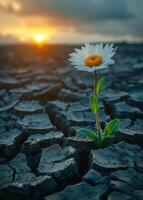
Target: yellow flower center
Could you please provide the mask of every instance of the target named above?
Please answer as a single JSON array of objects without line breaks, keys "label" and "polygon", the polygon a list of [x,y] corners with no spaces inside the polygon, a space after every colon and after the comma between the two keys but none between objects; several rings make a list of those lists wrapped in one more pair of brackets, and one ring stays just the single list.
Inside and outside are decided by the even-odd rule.
[{"label": "yellow flower center", "polygon": [[98,65],[102,64],[102,57],[99,55],[90,55],[92,56],[88,56],[85,60],[85,64],[87,67],[100,66]]}]

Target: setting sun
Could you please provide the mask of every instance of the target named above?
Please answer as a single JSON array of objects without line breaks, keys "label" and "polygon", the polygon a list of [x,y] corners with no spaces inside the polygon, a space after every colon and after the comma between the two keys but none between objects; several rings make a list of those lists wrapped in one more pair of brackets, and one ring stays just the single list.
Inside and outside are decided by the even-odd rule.
[{"label": "setting sun", "polygon": [[36,35],[35,38],[36,42],[39,43],[43,43],[44,41],[44,36],[39,34],[40,35]]},{"label": "setting sun", "polygon": [[47,34],[36,34],[34,37],[35,42],[40,45],[42,44],[46,44],[46,43],[49,39],[49,34],[45,33]]}]

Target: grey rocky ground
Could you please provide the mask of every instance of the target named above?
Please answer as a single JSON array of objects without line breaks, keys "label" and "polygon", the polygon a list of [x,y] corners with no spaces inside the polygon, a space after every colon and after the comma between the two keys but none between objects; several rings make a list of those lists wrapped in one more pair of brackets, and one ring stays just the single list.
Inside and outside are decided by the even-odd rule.
[{"label": "grey rocky ground", "polygon": [[68,53],[72,51],[73,47],[63,46],[59,47],[57,46],[45,47],[45,49],[38,49],[34,47],[1,47],[0,61],[0,171],[0,200],[73,200],[77,199],[86,200],[143,200],[143,79],[143,59],[142,54],[143,50],[143,46],[136,45],[120,45],[118,52],[115,58],[117,64],[111,67],[108,72],[105,71],[99,74],[106,77],[106,82],[104,90],[100,100],[101,113],[100,114],[102,127],[105,127],[105,122],[115,117],[121,118],[121,124],[113,145],[102,149],[96,149],[92,140],[88,139],[84,139],[76,137],[76,131],[82,127],[88,127],[93,128],[95,125],[95,117],[92,113],[89,104],[88,97],[92,93],[93,85],[93,75],[87,73],[79,72],[70,67],[66,60]]}]

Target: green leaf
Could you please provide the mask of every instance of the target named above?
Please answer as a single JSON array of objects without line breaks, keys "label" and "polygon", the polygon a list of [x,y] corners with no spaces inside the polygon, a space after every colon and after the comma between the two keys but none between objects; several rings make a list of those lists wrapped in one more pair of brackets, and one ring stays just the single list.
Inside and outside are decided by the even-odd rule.
[{"label": "green leaf", "polygon": [[93,113],[97,113],[99,109],[98,102],[97,98],[94,96],[90,96],[90,102],[91,108]]},{"label": "green leaf", "polygon": [[103,148],[111,145],[111,143],[112,145],[115,139],[115,137],[113,136],[108,136],[104,138],[101,143],[100,148],[102,147]]},{"label": "green leaf", "polygon": [[83,137],[87,137],[95,140],[96,139],[98,138],[96,132],[93,131],[89,129],[82,128],[78,130],[77,133],[79,136],[85,138]]},{"label": "green leaf", "polygon": [[105,128],[104,134],[106,135],[104,136],[114,135],[117,131],[119,127],[120,123],[120,120],[119,119],[116,119],[112,120],[108,123],[107,124]]},{"label": "green leaf", "polygon": [[99,80],[96,87],[96,94],[99,95],[103,87],[105,79],[103,78],[99,79]]}]

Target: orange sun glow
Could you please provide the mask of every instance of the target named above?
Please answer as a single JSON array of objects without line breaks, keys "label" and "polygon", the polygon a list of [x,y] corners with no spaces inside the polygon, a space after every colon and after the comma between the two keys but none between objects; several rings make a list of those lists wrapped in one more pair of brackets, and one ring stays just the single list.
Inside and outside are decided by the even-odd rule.
[{"label": "orange sun glow", "polygon": [[46,42],[46,39],[43,35],[39,34],[35,36],[35,40],[38,44],[42,44]]}]

